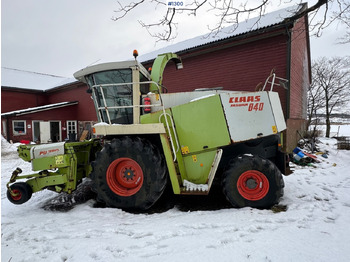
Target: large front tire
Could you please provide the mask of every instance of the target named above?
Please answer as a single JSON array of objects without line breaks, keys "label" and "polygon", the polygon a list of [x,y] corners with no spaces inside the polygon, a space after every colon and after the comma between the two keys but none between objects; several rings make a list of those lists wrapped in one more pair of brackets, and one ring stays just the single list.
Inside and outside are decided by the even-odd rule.
[{"label": "large front tire", "polygon": [[244,155],[233,159],[230,163],[223,175],[223,179],[222,184],[224,193],[229,202],[235,207],[244,207],[248,206],[256,208],[269,208],[278,203],[281,196],[283,196],[283,190],[284,184],[281,172],[274,163],[269,160],[256,156],[250,156]]},{"label": "large front tire", "polygon": [[166,168],[164,158],[156,147],[147,140],[139,138],[123,137],[124,138],[113,139],[111,143],[105,145],[103,149],[98,154],[96,159],[92,164],[92,172],[90,176],[93,182],[93,189],[97,194],[97,200],[104,203],[110,207],[121,208],[127,210],[144,211],[150,208],[161,196],[166,186],[167,181],[166,174]]}]

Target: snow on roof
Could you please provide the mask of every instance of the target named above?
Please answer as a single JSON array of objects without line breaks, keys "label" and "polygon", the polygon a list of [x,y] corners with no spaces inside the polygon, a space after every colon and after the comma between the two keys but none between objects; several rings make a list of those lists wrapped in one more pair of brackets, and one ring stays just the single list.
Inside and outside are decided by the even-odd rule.
[{"label": "snow on roof", "polygon": [[177,53],[178,52],[204,45],[235,36],[243,34],[260,29],[268,27],[282,23],[285,19],[291,17],[300,11],[304,4],[299,4],[301,5],[296,5],[265,14],[261,16],[249,19],[238,24],[223,28],[219,33],[214,36],[209,34],[206,34],[182,41],[178,43],[171,45],[165,47],[141,56],[139,57],[139,61],[144,62],[155,59],[157,55],[169,52]]},{"label": "snow on roof", "polygon": [[34,72],[15,69],[3,67],[1,69],[1,87],[18,88],[31,90],[44,91],[57,87],[72,83],[77,81],[76,79],[46,74]]},{"label": "snow on roof", "polygon": [[54,109],[67,106],[78,104],[78,101],[74,101],[72,102],[63,102],[51,104],[46,105],[42,106],[35,107],[17,110],[1,114],[2,117],[6,116],[15,115],[17,116],[27,114]]}]

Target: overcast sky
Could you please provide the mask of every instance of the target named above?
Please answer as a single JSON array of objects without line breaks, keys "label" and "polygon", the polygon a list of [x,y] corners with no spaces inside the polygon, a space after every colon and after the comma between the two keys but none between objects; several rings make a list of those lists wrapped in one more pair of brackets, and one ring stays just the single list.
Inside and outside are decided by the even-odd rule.
[{"label": "overcast sky", "polygon": [[[1,0],[1,66],[62,76],[71,77],[75,71],[94,63],[132,59],[132,50],[137,49],[141,55],[153,51],[170,44],[207,33],[207,28],[209,17],[204,12],[198,13],[197,17],[182,16],[178,18],[184,23],[179,23],[178,37],[170,43],[155,43],[155,39],[150,36],[145,29],[140,26],[137,20],[145,20],[161,10],[155,11],[153,7],[138,9],[117,23],[111,19],[115,15],[114,10],[118,9],[117,0],[61,0],[57,1],[39,0]],[[331,28],[325,31],[320,39],[311,38],[312,60],[319,56],[350,55],[350,45],[335,45],[336,38],[342,35],[344,31],[340,25],[334,24]],[[270,11],[275,10],[285,6],[271,6]]]}]

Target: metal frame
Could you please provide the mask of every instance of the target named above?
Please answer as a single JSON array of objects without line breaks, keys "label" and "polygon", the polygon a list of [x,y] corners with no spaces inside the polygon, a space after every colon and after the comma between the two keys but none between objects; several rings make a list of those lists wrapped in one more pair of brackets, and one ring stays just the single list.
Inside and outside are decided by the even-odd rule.
[{"label": "metal frame", "polygon": [[13,172],[9,182],[6,184],[11,193],[10,184],[22,179],[29,179],[25,182],[32,188],[33,193],[37,192],[45,188],[49,188],[54,191],[59,192],[65,192],[70,193],[75,190],[80,180],[84,177],[89,175],[91,171],[91,166],[90,159],[93,154],[94,150],[98,147],[99,139],[92,139],[92,140],[81,142],[75,142],[63,143],[64,147],[64,154],[54,155],[42,158],[32,158],[30,152],[35,145],[23,145],[19,146],[19,155],[23,160],[32,162],[32,170],[44,170],[39,172],[28,175],[20,175],[21,171],[20,169]]},{"label": "metal frame", "polygon": [[[171,128],[175,131],[175,126],[171,116],[166,111],[163,103],[159,84],[154,81],[146,81],[142,82],[130,82],[126,83],[106,84],[101,84],[92,86],[92,89],[99,88],[101,93],[104,106],[96,106],[102,121],[102,116],[101,114],[102,110],[106,110],[106,114],[108,119],[109,125],[112,125],[111,119],[109,113],[108,109],[114,109],[133,108],[137,112],[139,108],[150,107],[157,107],[162,106],[163,115],[162,113],[159,118],[159,123],[161,123],[162,116],[164,116],[166,127],[167,132],[168,132],[174,157],[173,160],[175,163],[176,159],[176,154],[180,148],[176,132],[173,132],[174,138],[171,134]],[[134,104],[130,106],[108,106],[103,92],[103,87],[118,86],[127,85],[131,85],[135,86],[136,85],[140,86],[140,84],[151,84],[155,85],[158,89],[158,93],[160,98],[160,104],[154,105],[146,105]],[[134,122],[133,124],[139,124],[139,120],[140,118],[138,114],[138,121],[135,122],[135,113],[134,115]],[[94,91],[93,93],[95,102],[97,100]],[[165,116],[170,116],[171,122],[169,125],[168,117]],[[139,98],[139,91],[137,94],[137,98]],[[135,94],[132,96],[135,97]],[[175,146],[176,143],[176,148]]]},{"label": "metal frame", "polygon": [[[161,105],[144,105],[136,104],[128,106],[107,106],[107,104],[103,91],[103,87],[115,86],[130,85],[139,84],[137,85],[151,83],[155,84],[159,87],[157,83],[153,81],[145,81],[143,82],[130,82],[126,83],[110,84],[105,84],[93,85],[92,88],[100,88],[100,89],[102,96],[104,106],[100,106],[96,105],[96,101],[97,101],[95,93],[93,92],[94,99],[95,105],[99,113],[101,119],[102,121],[101,111],[103,110],[107,110],[107,116],[109,124],[112,124],[110,118],[108,111],[108,109],[114,109],[133,108],[138,108],[136,109],[147,107],[163,106],[162,102]],[[136,124],[138,123],[133,123]]]},{"label": "metal frame", "polygon": [[[262,91],[265,91],[265,89],[267,85],[267,84],[271,84],[270,87],[270,91],[274,91],[273,90],[274,85],[278,86],[282,86],[283,88],[287,89],[284,85],[275,83],[275,79],[277,79],[287,83],[288,81],[289,80],[279,77],[278,78],[274,72],[272,72],[266,80],[262,89]],[[272,81],[270,81],[270,79],[272,76]]]}]

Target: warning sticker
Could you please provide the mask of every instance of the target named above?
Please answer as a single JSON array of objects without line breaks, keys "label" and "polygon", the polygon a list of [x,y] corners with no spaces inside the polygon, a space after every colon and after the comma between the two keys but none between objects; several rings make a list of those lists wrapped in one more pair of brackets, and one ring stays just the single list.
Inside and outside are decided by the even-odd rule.
[{"label": "warning sticker", "polygon": [[56,156],[55,159],[56,165],[64,164],[64,160],[63,155],[59,155],[61,156]]},{"label": "warning sticker", "polygon": [[184,146],[180,148],[182,149],[181,150],[183,155],[191,153],[190,152],[188,146]]},{"label": "warning sticker", "polygon": [[197,162],[197,156],[196,155],[192,155],[193,162]]}]

